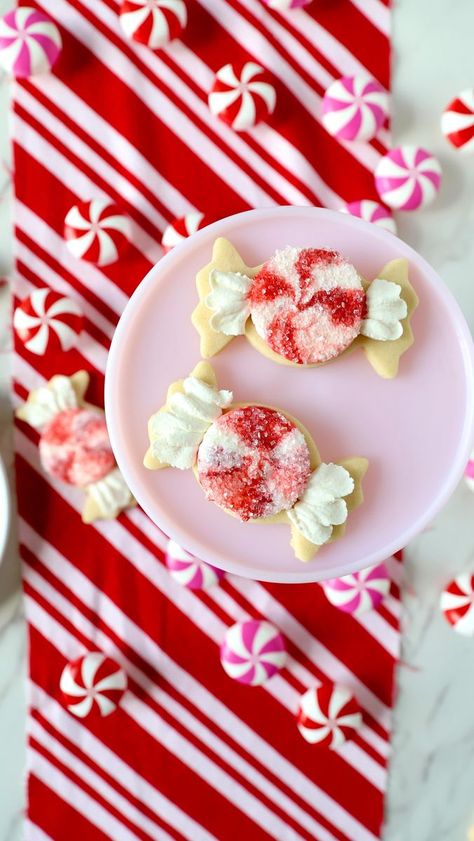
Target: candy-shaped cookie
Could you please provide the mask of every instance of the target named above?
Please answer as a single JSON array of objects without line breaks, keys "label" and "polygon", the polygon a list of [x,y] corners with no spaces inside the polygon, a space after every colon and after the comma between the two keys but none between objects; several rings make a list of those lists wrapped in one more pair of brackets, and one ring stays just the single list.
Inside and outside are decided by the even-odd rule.
[{"label": "candy-shaped cookie", "polygon": [[99,651],[94,651],[66,664],[60,679],[60,688],[64,704],[71,713],[80,718],[85,718],[95,714],[106,717],[116,710],[127,688],[128,683],[126,674],[116,661]]},{"label": "candy-shaped cookie", "polygon": [[274,111],[276,104],[276,90],[268,73],[257,63],[249,61],[239,65],[226,64],[218,71],[212,88],[208,97],[208,102],[211,113],[217,116],[236,131],[246,131],[254,126],[259,122],[266,120]]},{"label": "candy-shaped cookie", "polygon": [[374,138],[387,119],[389,111],[387,94],[381,84],[366,74],[351,76],[345,76],[333,82],[326,91],[321,106],[322,122],[329,134],[341,140],[356,141],[367,141]]},{"label": "candy-shaped cookie", "polygon": [[400,357],[413,343],[410,318],[419,301],[408,279],[408,262],[402,259],[391,261],[370,283],[364,280],[353,265],[338,252],[324,248],[297,248],[289,246],[278,251],[260,267],[248,267],[228,240],[220,238],[214,243],[212,261],[196,275],[199,303],[192,315],[192,320],[201,337],[201,354],[205,359],[214,356],[236,336],[243,335],[261,353],[279,363],[302,366],[318,366],[358,347],[362,347],[370,363],[381,376],[391,378],[397,374]]},{"label": "candy-shaped cookie", "polygon": [[228,629],[220,649],[220,657],[223,668],[230,677],[241,683],[252,686],[261,685],[269,679],[285,665],[286,659],[286,649],[283,637],[275,627],[268,621],[255,619],[236,623]]},{"label": "candy-shaped cookie", "polygon": [[46,473],[61,481],[82,489],[86,495],[82,515],[83,522],[89,523],[97,519],[109,519],[117,517],[122,510],[135,503],[116,464],[108,436],[104,413],[96,407],[86,403],[84,398],[89,382],[89,375],[84,371],[80,371],[71,376],[56,375],[44,386],[30,392],[26,403],[17,410],[16,416],[37,430],[40,434],[39,449],[41,463]]},{"label": "candy-shaped cookie", "polygon": [[361,481],[369,465],[365,458],[353,458],[337,463],[323,463],[311,435],[300,422],[282,410],[266,405],[233,403],[233,392],[218,389],[215,373],[209,363],[201,362],[186,379],[175,382],[169,388],[165,405],[150,418],[148,426],[150,444],[143,463],[149,469],[172,467],[192,470],[207,499],[229,514],[245,522],[290,524],[292,537],[291,544],[297,558],[303,561],[311,560],[322,545],[343,535],[349,511],[362,503]]}]

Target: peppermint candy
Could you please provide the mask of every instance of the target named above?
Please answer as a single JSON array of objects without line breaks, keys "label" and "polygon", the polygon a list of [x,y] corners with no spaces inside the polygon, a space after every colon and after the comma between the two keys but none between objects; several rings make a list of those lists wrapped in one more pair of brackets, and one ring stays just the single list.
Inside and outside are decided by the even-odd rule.
[{"label": "peppermint candy", "polygon": [[465,481],[470,490],[474,491],[474,450],[471,454],[464,473]]},{"label": "peppermint candy", "polygon": [[208,589],[218,584],[223,577],[225,573],[209,564],[194,557],[188,553],[172,540],[169,539],[165,557],[167,566],[173,579],[183,586],[193,590]]},{"label": "peppermint candy", "polygon": [[394,209],[412,211],[425,207],[433,201],[439,191],[441,183],[441,168],[439,162],[428,150],[412,145],[405,145],[394,149],[381,158],[375,172],[375,185],[380,197],[385,204]]},{"label": "peppermint candy", "polygon": [[318,688],[310,688],[301,697],[297,717],[297,726],[300,733],[307,742],[332,749],[338,748],[347,740],[351,739],[362,725],[362,716],[361,709],[357,701],[350,691],[342,686],[328,682],[323,684]]},{"label": "peppermint candy", "polygon": [[130,220],[117,205],[107,199],[100,199],[82,202],[72,207],[66,215],[64,233],[68,250],[76,257],[101,267],[108,265],[116,261],[127,248],[131,237]]},{"label": "peppermint candy", "polygon": [[384,563],[364,569],[356,573],[347,575],[322,582],[322,587],[329,602],[343,611],[358,617],[370,610],[377,608],[390,591],[390,579]]},{"label": "peppermint candy", "polygon": [[267,118],[273,113],[276,103],[276,91],[267,72],[257,63],[250,61],[240,65],[225,64],[217,73],[214,84],[208,97],[210,111],[237,131],[246,131]]},{"label": "peppermint candy", "polygon": [[99,714],[103,717],[107,716],[114,712],[127,688],[127,678],[125,673],[114,660],[106,656],[101,652],[96,651],[87,654],[67,664],[62,672],[60,680],[60,687],[64,704],[70,712],[80,718],[85,718],[92,714]]},{"label": "peppermint candy", "polygon": [[321,111],[323,125],[331,135],[341,140],[358,141],[366,141],[374,138],[387,119],[389,111],[387,94],[383,87],[374,79],[367,75],[362,74],[354,76],[344,76],[331,84],[323,97]]},{"label": "peppermint candy", "polygon": [[163,234],[161,243],[165,254],[178,245],[198,230],[206,226],[207,222],[203,213],[193,211],[182,217],[177,218],[167,226]]},{"label": "peppermint candy", "polygon": [[378,202],[365,199],[348,203],[342,208],[342,212],[344,212],[374,224],[394,234],[397,232],[395,220],[388,209]]},{"label": "peppermint candy", "polygon": [[297,8],[301,8],[306,6],[310,4],[313,0],[263,0],[264,4],[270,8],[275,9],[280,11],[284,11]]},{"label": "peppermint candy", "polygon": [[0,65],[8,72],[17,78],[24,78],[51,70],[57,60],[62,48],[62,39],[58,28],[52,20],[44,13],[34,8],[28,7],[21,7],[7,13],[0,21]]},{"label": "peppermint candy", "polygon": [[220,651],[221,663],[226,673],[238,682],[253,686],[261,685],[284,666],[286,659],[286,651],[284,639],[277,629],[269,622],[265,620],[249,620],[235,624],[227,630]]},{"label": "peppermint candy", "polygon": [[448,141],[457,149],[463,153],[469,154],[474,152],[474,88],[468,88],[462,92],[448,104],[442,116],[441,125],[442,132]]},{"label": "peppermint candy", "polygon": [[440,604],[440,608],[447,622],[452,625],[453,629],[460,634],[470,637],[474,637],[474,575],[470,575],[466,573],[459,576],[448,584],[441,595]]},{"label": "peppermint candy", "polygon": [[124,0],[120,12],[120,22],[124,32],[127,37],[147,46],[154,50],[159,49],[180,36],[187,23],[187,9],[184,0]]},{"label": "peppermint candy", "polygon": [[75,345],[83,326],[83,316],[79,305],[74,301],[48,288],[40,288],[35,290],[19,304],[14,313],[13,326],[15,331],[27,350],[37,355],[43,356],[60,351],[68,351]]}]

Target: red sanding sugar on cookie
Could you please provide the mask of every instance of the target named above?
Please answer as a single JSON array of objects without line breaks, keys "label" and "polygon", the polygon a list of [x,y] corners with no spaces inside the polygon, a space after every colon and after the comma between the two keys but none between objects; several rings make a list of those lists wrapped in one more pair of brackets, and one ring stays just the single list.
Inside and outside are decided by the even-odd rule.
[{"label": "red sanding sugar on cookie", "polygon": [[258,334],[272,350],[289,360],[301,364],[311,364],[324,362],[337,356],[350,346],[359,333],[366,310],[366,300],[360,277],[355,268],[336,251],[310,248],[302,249],[288,247],[277,252],[264,265],[254,279],[248,297],[251,318]]},{"label": "red sanding sugar on cookie", "polygon": [[223,415],[213,423],[205,434],[198,452],[198,474],[200,483],[208,499],[221,507],[231,511],[243,521],[251,519],[270,516],[291,508],[305,489],[310,475],[310,454],[303,434],[291,421],[274,409],[256,406],[249,406],[235,409]]},{"label": "red sanding sugar on cookie", "polygon": [[40,456],[44,469],[52,476],[73,485],[83,487],[100,480],[115,468],[115,463],[104,418],[101,414],[85,409],[75,408],[60,412],[44,427],[39,444]]}]

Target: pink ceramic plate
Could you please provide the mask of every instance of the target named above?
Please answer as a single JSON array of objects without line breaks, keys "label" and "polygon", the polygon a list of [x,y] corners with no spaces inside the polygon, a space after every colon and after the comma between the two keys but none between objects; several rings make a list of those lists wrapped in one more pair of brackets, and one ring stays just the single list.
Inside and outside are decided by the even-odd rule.
[{"label": "pink ceramic plate", "polygon": [[[125,310],[112,343],[106,377],[106,413],[113,447],[120,467],[134,495],[152,520],[167,534],[192,553],[224,569],[247,577],[280,582],[308,582],[345,574],[378,562],[402,547],[434,517],[453,491],[467,460],[473,432],[473,370],[472,341],[460,309],[442,281],[421,257],[390,233],[347,215],[319,209],[288,207],[245,212],[206,227],[161,260],[139,286]],[[283,525],[242,524],[206,500],[191,471],[165,470],[150,473],[141,464],[147,445],[147,420],[164,402],[169,383],[187,375],[199,360],[199,338],[189,319],[196,302],[195,274],[210,260],[213,241],[219,236],[228,237],[240,251],[247,264],[256,266],[284,245],[328,247],[340,250],[366,278],[373,278],[386,262],[401,256],[410,261],[410,276],[421,302],[412,320],[416,344],[402,357],[399,377],[389,382],[377,376],[360,351],[318,369],[299,369],[278,365],[263,357],[240,336],[212,360],[220,387],[233,389],[235,401],[264,403],[280,407],[300,419],[311,432],[325,461],[356,455],[367,456],[371,464],[364,482],[365,503],[350,515],[346,536],[322,549],[313,561],[305,565],[295,559],[289,544],[290,529]]]}]

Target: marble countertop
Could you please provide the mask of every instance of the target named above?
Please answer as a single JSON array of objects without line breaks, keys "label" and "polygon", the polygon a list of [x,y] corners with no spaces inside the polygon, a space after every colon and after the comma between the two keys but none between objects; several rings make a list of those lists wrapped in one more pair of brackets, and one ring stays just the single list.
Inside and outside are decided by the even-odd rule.
[{"label": "marble countertop", "polygon": [[[438,613],[437,604],[442,585],[458,572],[474,568],[474,495],[462,483],[436,521],[407,548],[404,596],[402,662],[399,667],[393,757],[391,763],[384,841],[464,841],[474,820],[474,642],[453,632]],[[459,91],[474,84],[472,37],[474,30],[474,4],[467,0],[413,0],[394,0],[393,26],[394,30],[394,141],[424,144],[440,157],[445,175],[441,196],[431,210],[399,218],[399,234],[433,264],[459,301],[470,324],[474,329],[474,158],[464,158],[447,146],[438,130],[442,107]],[[20,841],[22,831],[25,706],[26,636],[21,601],[14,525],[9,546],[0,569],[0,741],[3,761],[0,766],[0,841]],[[0,286],[0,450],[11,470],[11,437],[9,395],[10,338],[8,332],[9,291]],[[8,144],[5,136],[0,138],[0,277],[11,272],[10,198]],[[8,81],[0,81],[0,115],[7,114]],[[0,0],[0,15],[12,6],[12,0]]]}]

